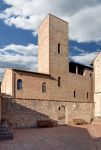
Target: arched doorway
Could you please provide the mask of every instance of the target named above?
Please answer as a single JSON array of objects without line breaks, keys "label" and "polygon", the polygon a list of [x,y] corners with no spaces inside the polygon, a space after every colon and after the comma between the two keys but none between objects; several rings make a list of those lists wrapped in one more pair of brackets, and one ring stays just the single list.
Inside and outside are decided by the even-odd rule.
[{"label": "arched doorway", "polygon": [[66,113],[65,106],[61,105],[63,106],[58,107],[58,115],[57,113],[58,117],[58,123],[61,124],[65,124],[65,115]]}]

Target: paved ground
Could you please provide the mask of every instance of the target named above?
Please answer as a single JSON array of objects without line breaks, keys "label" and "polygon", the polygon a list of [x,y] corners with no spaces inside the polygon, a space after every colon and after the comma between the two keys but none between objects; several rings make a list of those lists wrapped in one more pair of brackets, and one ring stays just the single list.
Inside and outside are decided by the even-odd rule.
[{"label": "paved ground", "polygon": [[75,127],[67,126],[62,126],[53,128],[35,129],[18,129],[14,130],[14,139],[9,141],[0,141],[0,150],[101,150],[101,125],[88,125],[84,126]]}]

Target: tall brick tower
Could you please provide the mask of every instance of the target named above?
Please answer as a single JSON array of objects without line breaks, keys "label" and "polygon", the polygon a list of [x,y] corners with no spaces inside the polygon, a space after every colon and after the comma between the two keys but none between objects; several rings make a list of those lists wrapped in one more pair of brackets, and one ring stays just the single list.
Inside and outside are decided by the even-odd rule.
[{"label": "tall brick tower", "polygon": [[67,76],[68,68],[68,49],[67,45],[68,47],[67,41],[68,43],[68,23],[50,14],[45,18],[45,19],[40,26],[38,30],[38,44],[39,48],[38,55],[38,66],[39,72],[41,72],[49,74],[56,78],[58,77],[56,76],[62,76],[66,74]]}]

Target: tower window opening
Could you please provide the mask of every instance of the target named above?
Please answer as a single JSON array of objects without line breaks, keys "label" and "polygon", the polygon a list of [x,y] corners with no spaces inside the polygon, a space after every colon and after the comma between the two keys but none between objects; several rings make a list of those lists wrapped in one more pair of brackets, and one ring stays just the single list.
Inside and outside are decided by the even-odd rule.
[{"label": "tower window opening", "polygon": [[58,47],[58,54],[60,54],[61,50],[61,46],[59,42]]},{"label": "tower window opening", "polygon": [[61,77],[58,77],[58,86],[61,86]]},{"label": "tower window opening", "polygon": [[76,96],[76,91],[74,89],[74,99]]},{"label": "tower window opening", "polygon": [[92,73],[90,73],[90,79],[92,77]]}]

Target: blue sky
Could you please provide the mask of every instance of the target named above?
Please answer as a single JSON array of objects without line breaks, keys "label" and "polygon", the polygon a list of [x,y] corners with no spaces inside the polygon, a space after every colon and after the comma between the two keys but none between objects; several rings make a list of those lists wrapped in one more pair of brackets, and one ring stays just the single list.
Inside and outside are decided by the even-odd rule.
[{"label": "blue sky", "polygon": [[2,76],[4,71],[4,68],[10,67],[23,69],[37,71],[37,54],[38,49],[37,40],[37,28],[48,13],[52,13],[52,14],[65,20],[70,23],[69,24],[69,54],[71,58],[75,61],[88,65],[93,59],[96,55],[101,49],[101,21],[100,17],[101,11],[101,0],[75,0],[77,1],[71,0],[57,0],[59,1],[50,0],[52,1],[42,0],[37,1],[33,0],[0,0],[0,69],[0,76]]}]

